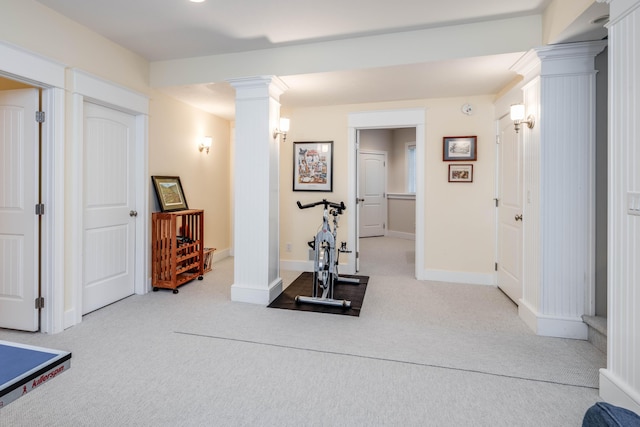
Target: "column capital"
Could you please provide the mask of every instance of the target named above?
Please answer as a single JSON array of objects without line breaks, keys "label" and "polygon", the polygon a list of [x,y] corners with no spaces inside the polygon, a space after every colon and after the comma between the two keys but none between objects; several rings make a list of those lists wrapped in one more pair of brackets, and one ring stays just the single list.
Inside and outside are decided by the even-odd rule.
[{"label": "column capital", "polygon": [[524,80],[528,81],[537,76],[571,74],[590,72],[594,72],[594,57],[603,51],[608,44],[607,40],[550,45],[532,49],[517,61],[510,69],[524,76]]},{"label": "column capital", "polygon": [[227,82],[236,89],[236,99],[253,98],[263,96],[265,97],[270,96],[278,101],[281,94],[289,88],[279,77],[271,75],[265,76],[256,76],[228,79]]}]

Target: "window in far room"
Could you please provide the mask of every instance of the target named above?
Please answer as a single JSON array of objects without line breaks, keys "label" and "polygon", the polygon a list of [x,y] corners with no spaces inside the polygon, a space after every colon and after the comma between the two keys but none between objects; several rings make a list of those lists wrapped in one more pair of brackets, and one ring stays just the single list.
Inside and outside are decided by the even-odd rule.
[{"label": "window in far room", "polygon": [[405,156],[406,160],[407,179],[406,182],[406,192],[415,194],[416,190],[416,147],[415,142],[411,142],[406,144]]}]

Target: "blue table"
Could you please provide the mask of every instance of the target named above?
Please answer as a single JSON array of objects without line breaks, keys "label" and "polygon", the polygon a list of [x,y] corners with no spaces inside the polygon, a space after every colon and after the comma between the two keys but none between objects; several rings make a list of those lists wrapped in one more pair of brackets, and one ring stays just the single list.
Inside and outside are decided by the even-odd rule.
[{"label": "blue table", "polygon": [[71,353],[67,352],[8,342],[0,340],[0,409],[6,405],[55,377],[70,368]]}]

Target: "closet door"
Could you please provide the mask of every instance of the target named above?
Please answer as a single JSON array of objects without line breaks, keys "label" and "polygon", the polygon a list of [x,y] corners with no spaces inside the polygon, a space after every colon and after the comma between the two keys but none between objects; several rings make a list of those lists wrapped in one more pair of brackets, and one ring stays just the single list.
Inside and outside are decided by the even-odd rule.
[{"label": "closet door", "polygon": [[498,144],[498,175],[499,179],[498,230],[498,285],[517,305],[522,296],[523,234],[523,190],[523,160],[522,145],[519,139],[520,134],[516,133],[512,122],[508,116],[500,120],[500,144]]},{"label": "closet door", "polygon": [[39,219],[35,211],[35,206],[39,201],[39,131],[35,116],[39,103],[39,89],[21,89],[0,92],[0,327],[29,331],[37,331],[39,326],[39,310],[35,308],[35,300],[39,295],[39,271],[40,267],[38,250],[39,230]]},{"label": "closet door", "polygon": [[84,188],[83,243],[84,247],[83,268],[83,314],[87,313],[134,294],[136,208],[135,204],[135,146],[136,142],[135,117],[123,112],[90,103],[84,103]]}]

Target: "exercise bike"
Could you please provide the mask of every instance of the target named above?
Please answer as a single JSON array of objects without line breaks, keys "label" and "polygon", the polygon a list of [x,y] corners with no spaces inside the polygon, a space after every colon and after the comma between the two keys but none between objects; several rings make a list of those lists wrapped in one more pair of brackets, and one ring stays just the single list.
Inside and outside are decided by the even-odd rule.
[{"label": "exercise bike", "polygon": [[[324,207],[322,224],[315,237],[307,243],[315,251],[313,277],[312,296],[295,296],[296,303],[310,303],[351,308],[351,302],[347,300],[334,300],[334,286],[337,281],[354,284],[359,284],[359,279],[342,277],[338,274],[339,253],[351,253],[346,247],[346,242],[342,242],[339,248],[336,248],[338,222],[338,218],[346,208],[343,202],[335,203],[324,200],[306,205],[297,202],[299,209],[306,209],[321,205]],[[333,230],[329,221],[329,215],[333,216]]]}]

